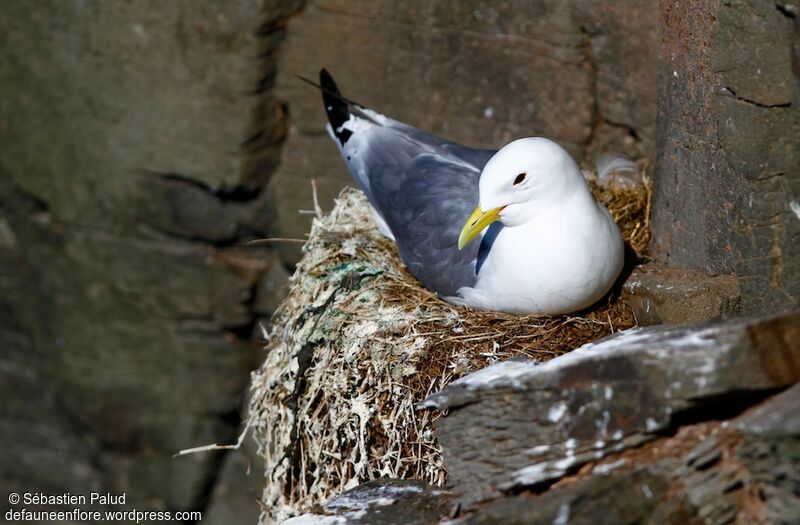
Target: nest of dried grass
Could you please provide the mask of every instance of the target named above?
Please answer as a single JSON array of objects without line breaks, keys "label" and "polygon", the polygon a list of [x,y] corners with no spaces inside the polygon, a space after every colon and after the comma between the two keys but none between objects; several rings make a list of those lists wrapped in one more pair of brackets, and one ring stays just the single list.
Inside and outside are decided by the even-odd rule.
[{"label": "nest of dried grass", "polygon": [[[254,375],[250,423],[266,465],[262,524],[282,520],[366,480],[382,476],[423,479],[439,486],[445,482],[446,473],[431,424],[438,414],[415,410],[415,404],[459,377],[496,361],[521,356],[544,361],[595,339],[636,325],[632,312],[615,297],[586,314],[553,317],[519,316],[454,307],[419,285],[400,263],[395,246],[377,231],[362,192],[349,189],[342,192],[332,213],[314,221],[304,254],[291,281],[291,292],[274,317],[264,365]],[[633,250],[642,257],[648,242],[649,188],[605,189],[595,188],[597,197],[611,210]]]}]

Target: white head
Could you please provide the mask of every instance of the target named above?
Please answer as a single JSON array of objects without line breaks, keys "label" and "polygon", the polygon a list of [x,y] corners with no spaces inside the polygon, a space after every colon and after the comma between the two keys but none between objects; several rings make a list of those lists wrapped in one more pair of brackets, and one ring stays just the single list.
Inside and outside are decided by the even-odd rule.
[{"label": "white head", "polygon": [[463,247],[492,222],[498,220],[508,227],[518,226],[532,220],[538,212],[562,203],[576,192],[586,188],[583,177],[576,163],[564,149],[553,141],[543,138],[535,137],[515,140],[498,151],[485,166],[481,174],[479,185],[479,206],[466,222],[459,241],[459,246]]},{"label": "white head", "polygon": [[583,185],[583,177],[576,163],[562,147],[550,140],[536,137],[519,139],[510,143],[498,151],[483,168],[479,184],[480,208],[485,211],[500,207],[499,220],[506,226],[513,226],[526,222],[540,209],[556,205],[564,198],[571,196],[576,189],[576,182]]}]

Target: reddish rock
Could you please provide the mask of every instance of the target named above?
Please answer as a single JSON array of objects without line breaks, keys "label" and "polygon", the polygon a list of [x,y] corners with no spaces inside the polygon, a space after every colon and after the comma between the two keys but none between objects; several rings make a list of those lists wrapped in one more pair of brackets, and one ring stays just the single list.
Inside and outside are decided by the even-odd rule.
[{"label": "reddish rock", "polygon": [[677,324],[731,316],[738,313],[741,299],[736,278],[730,275],[710,276],[696,271],[673,268],[656,263],[652,263],[636,268],[623,285],[623,297],[625,302],[633,308],[637,321],[642,325],[648,325],[666,323]]}]

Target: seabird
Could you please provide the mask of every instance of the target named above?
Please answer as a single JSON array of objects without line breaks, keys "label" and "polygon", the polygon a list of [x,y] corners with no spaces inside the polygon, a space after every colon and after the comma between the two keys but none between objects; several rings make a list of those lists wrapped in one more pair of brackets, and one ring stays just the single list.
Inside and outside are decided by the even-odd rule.
[{"label": "seabird", "polygon": [[607,209],[595,200],[576,162],[562,147],[545,137],[518,138],[497,151],[465,147],[387,117],[342,97],[331,75],[323,68],[320,73],[320,87],[329,123],[326,128],[338,146],[348,168],[372,205],[372,212],[382,233],[396,241],[402,261],[421,283],[451,303],[475,308],[521,314],[562,314],[584,309],[604,297],[620,273],[624,257],[623,241],[617,226]]}]

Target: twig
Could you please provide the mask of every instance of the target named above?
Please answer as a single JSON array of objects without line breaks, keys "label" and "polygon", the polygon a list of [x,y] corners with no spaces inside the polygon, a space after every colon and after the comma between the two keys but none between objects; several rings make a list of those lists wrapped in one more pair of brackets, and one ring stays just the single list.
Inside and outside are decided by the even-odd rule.
[{"label": "twig", "polygon": [[268,238],[251,240],[245,243],[245,245],[249,245],[266,243],[271,242],[289,242],[306,243],[309,239],[286,238],[276,237]]},{"label": "twig", "polygon": [[314,207],[314,209],[317,219],[321,220],[324,214],[319,204],[317,190],[316,181],[313,177],[311,180],[312,192],[312,196]]},{"label": "twig", "polygon": [[251,419],[248,418],[247,424],[240,434],[235,444],[229,444],[225,445],[213,444],[185,449],[182,450],[172,456],[174,458],[185,455],[208,451],[225,450],[236,450],[240,448],[251,426]]}]

